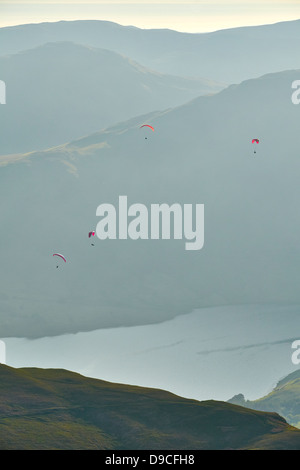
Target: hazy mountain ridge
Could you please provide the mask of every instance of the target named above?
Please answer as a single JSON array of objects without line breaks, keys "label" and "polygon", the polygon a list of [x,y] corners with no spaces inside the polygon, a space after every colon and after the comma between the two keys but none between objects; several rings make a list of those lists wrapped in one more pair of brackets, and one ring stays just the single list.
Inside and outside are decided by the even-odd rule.
[{"label": "hazy mountain ridge", "polygon": [[266,413],[250,410],[227,403],[212,401],[199,402],[185,399],[162,390],[150,389],[106,382],[85,377],[64,370],[22,369],[14,369],[0,365],[1,427],[0,449],[4,450],[9,449],[37,450],[56,449],[177,449],[300,449],[300,431],[287,424],[283,418],[274,413]]},{"label": "hazy mountain ridge", "polygon": [[0,154],[40,150],[69,141],[141,114],[182,104],[197,96],[220,91],[224,86],[212,81],[201,79],[187,79],[163,74],[149,70],[132,60],[113,51],[67,42],[46,43],[46,44],[12,55],[0,58],[1,79],[6,83],[7,92],[6,105],[1,107],[0,119],[1,131]]},{"label": "hazy mountain ridge", "polygon": [[250,78],[258,77],[262,74],[300,67],[297,44],[299,43],[299,20],[268,25],[236,28],[208,33],[182,33],[170,30],[146,30],[119,25],[109,21],[62,21],[55,23],[44,23],[0,28],[0,55],[14,53],[27,48],[31,48],[46,42],[59,41],[71,41],[112,50],[123,54],[152,69],[168,74],[186,76],[203,77],[227,83],[235,83]]}]

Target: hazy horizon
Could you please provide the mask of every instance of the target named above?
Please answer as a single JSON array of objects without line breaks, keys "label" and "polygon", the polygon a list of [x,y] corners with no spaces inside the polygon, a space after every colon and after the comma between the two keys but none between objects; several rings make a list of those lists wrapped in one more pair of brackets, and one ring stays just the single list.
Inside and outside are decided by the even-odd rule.
[{"label": "hazy horizon", "polygon": [[62,3],[55,0],[39,1],[18,0],[9,2],[5,1],[0,3],[0,27],[14,26],[23,24],[49,22],[83,20],[99,20],[115,22],[124,26],[133,26],[144,29],[172,29],[180,32],[197,33],[212,32],[217,30],[248,26],[254,26],[300,19],[300,1],[296,0],[287,2],[281,1],[264,0],[263,2],[253,1],[232,1],[228,2],[212,1],[190,1],[186,2],[166,0],[162,2],[132,1],[122,0],[110,2],[96,0],[86,3],[79,1],[71,2],[66,0]]}]

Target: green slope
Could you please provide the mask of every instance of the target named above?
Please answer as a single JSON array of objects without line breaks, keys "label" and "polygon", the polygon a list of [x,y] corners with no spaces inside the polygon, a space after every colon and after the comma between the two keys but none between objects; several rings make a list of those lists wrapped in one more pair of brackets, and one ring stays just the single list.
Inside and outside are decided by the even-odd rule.
[{"label": "green slope", "polygon": [[296,427],[300,428],[300,370],[297,370],[278,382],[278,383],[271,393],[259,399],[251,401],[252,400],[246,400],[242,394],[234,396],[229,402],[235,404],[256,410],[276,412],[285,418],[287,422]]},{"label": "green slope", "polygon": [[1,364],[0,369],[0,449],[32,449],[36,450],[55,449],[151,449],[300,449],[300,431],[287,424],[284,419],[274,413],[259,412],[223,402],[211,401],[200,402],[183,398],[165,391],[106,382],[85,377],[65,370],[39,369],[33,368],[15,369]]}]

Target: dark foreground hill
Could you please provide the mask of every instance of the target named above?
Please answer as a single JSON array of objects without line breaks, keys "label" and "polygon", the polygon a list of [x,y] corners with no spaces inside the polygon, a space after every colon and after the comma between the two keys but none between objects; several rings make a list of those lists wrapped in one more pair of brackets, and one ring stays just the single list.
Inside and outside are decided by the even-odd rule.
[{"label": "dark foreground hill", "polygon": [[267,413],[251,410],[231,404],[215,401],[199,401],[182,398],[165,391],[106,382],[85,377],[65,370],[25,368],[17,369],[0,365],[0,449],[32,449],[36,450],[55,449],[136,449],[271,449],[300,449],[300,431],[287,424],[283,418],[274,413]]},{"label": "dark foreground hill", "polygon": [[300,370],[297,370],[286,377],[278,382],[276,386],[270,393],[263,397],[256,400],[246,400],[242,394],[237,395],[230,399],[229,402],[257,410],[278,412],[293,426],[300,427]]}]

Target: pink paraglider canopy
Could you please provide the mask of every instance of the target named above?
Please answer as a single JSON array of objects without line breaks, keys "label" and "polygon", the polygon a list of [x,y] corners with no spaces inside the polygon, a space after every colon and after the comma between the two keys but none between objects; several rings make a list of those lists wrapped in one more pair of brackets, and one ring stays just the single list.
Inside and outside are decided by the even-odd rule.
[{"label": "pink paraglider canopy", "polygon": [[57,256],[63,259],[65,263],[66,261],[66,260],[64,256],[58,253],[54,253],[56,254],[53,254],[53,256]]}]

